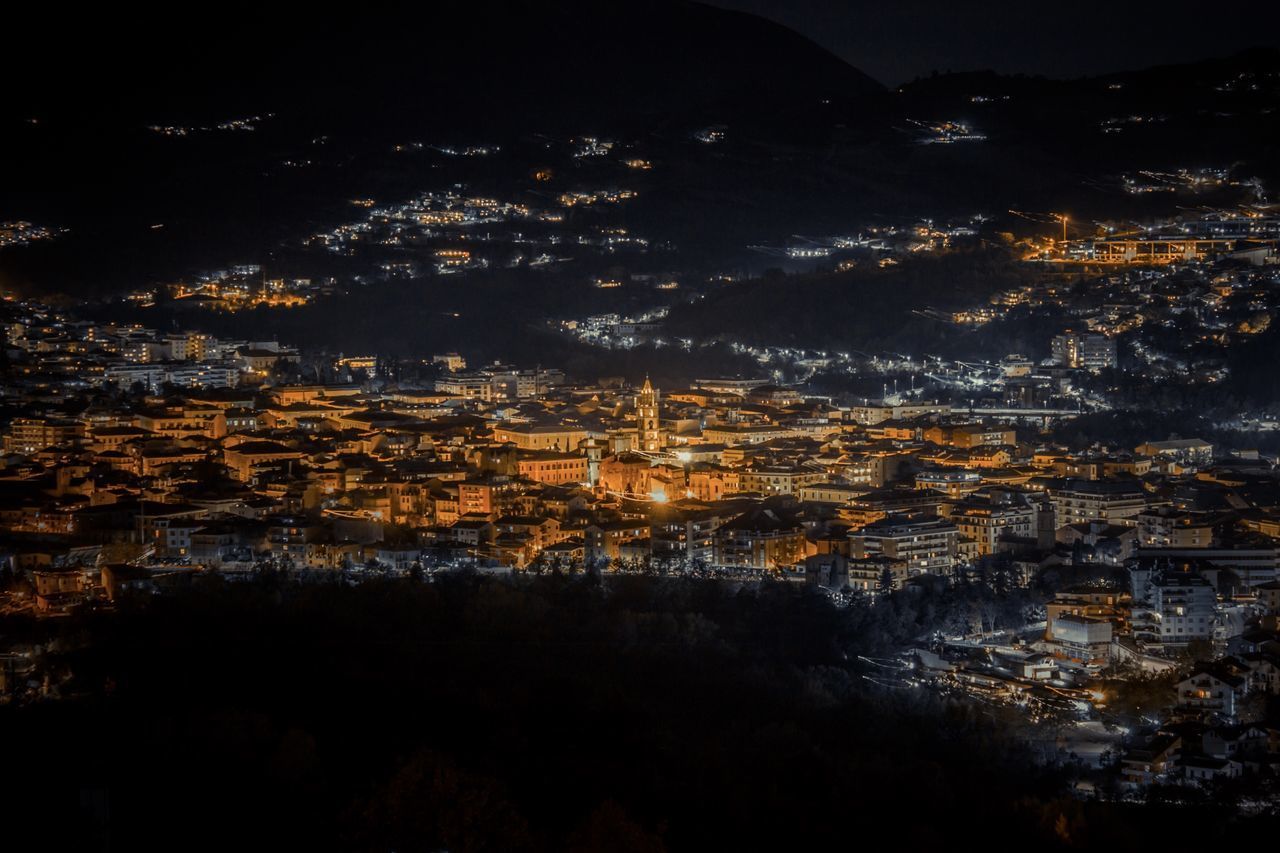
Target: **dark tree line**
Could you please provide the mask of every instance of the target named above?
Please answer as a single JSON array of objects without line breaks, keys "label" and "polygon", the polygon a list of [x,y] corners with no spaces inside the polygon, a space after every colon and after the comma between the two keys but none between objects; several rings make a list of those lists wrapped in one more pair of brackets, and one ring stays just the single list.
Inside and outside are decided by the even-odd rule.
[{"label": "dark tree line", "polygon": [[[133,850],[240,846],[359,850],[637,850],[844,848],[861,827],[878,826],[914,848],[992,832],[1053,848],[1112,838],[1168,839],[1175,830],[1143,810],[1065,800],[1057,775],[1036,770],[1005,724],[977,707],[922,691],[889,691],[864,680],[855,655],[895,647],[971,608],[1017,606],[1017,596],[923,589],[835,607],[827,597],[802,586],[554,573],[505,581],[463,574],[422,581],[295,585],[275,574],[251,584],[204,584],[188,592],[61,623],[56,662],[74,674],[59,702],[0,709],[7,738],[2,800],[18,823],[38,826],[62,847]],[[1222,823],[1179,821],[1177,835],[1223,831]]]}]

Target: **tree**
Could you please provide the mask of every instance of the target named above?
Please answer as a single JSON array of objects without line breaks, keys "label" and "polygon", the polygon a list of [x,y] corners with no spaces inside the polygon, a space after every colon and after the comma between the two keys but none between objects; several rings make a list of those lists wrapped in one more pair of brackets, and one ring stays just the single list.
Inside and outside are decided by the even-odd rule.
[{"label": "tree", "polygon": [[603,803],[577,828],[570,838],[566,849],[572,853],[596,853],[600,851],[615,851],[619,853],[663,853],[665,847],[659,837],[647,831],[628,816],[625,810],[615,802],[611,800]]},{"label": "tree", "polygon": [[1190,662],[1211,660],[1215,657],[1214,652],[1213,644],[1211,640],[1203,638],[1198,638],[1190,641],[1179,657]]},{"label": "tree", "polygon": [[878,591],[884,593],[890,593],[893,589],[893,576],[891,570],[886,566],[882,571],[877,586]]}]

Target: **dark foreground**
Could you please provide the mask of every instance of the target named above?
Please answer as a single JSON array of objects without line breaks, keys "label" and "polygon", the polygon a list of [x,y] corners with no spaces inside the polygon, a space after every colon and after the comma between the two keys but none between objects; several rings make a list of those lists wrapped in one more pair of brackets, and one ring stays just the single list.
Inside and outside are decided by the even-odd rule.
[{"label": "dark foreground", "polygon": [[1195,809],[1080,802],[1064,795],[1061,778],[1032,766],[1001,719],[918,691],[880,693],[852,667],[853,652],[882,650],[936,617],[935,602],[901,601],[836,610],[824,597],[776,583],[751,591],[714,583],[633,577],[602,582],[586,577],[501,581],[459,576],[431,584],[409,581],[291,587],[267,580],[253,585],[209,586],[114,613],[85,615],[58,624],[71,698],[0,710],[4,739],[3,807],[11,832],[36,833],[55,849],[635,850],[825,849],[895,838],[906,850],[973,839],[989,848],[1060,849],[1100,844],[1175,850],[1274,833],[1274,823],[1229,820],[1210,804]]}]

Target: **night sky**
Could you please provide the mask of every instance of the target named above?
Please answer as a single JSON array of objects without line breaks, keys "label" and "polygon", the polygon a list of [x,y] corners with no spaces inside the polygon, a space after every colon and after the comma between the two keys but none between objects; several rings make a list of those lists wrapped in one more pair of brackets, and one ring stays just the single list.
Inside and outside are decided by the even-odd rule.
[{"label": "night sky", "polygon": [[1156,3],[1092,2],[1010,2],[1006,0],[771,0],[710,0],[711,5],[758,14],[794,29],[885,84],[896,85],[930,73],[984,69],[1065,78],[1134,69],[1224,55],[1259,46],[1280,47],[1280,3],[1254,0],[1222,5],[1174,0]]}]

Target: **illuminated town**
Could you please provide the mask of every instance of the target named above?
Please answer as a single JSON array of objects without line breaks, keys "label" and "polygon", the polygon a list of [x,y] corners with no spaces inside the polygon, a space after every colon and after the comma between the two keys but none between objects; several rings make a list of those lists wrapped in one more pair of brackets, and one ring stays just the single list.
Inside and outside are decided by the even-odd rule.
[{"label": "illuminated town", "polygon": [[[915,69],[912,81],[890,89],[782,25],[723,4],[670,3],[649,24],[583,6],[571,24],[505,5],[492,27],[515,59],[474,47],[471,11],[414,13],[438,23],[425,117],[409,118],[398,76],[412,38],[359,23],[371,41],[340,68],[309,72],[295,50],[224,102],[218,71],[186,70],[211,88],[181,109],[145,87],[116,115],[73,126],[53,90],[21,102],[15,132],[34,176],[0,202],[0,709],[13,769],[1,795],[60,849],[252,848],[478,850],[830,849],[874,822],[915,848],[955,839],[1062,850],[1122,844],[1230,850],[1273,837],[1280,818],[1280,207],[1280,52],[1240,42],[1221,59],[1056,75]],[[626,44],[677,29],[718,44],[713,58],[685,51],[658,95],[646,70],[599,86],[614,34],[634,25]],[[738,41],[792,57],[785,87],[726,53]],[[88,127],[101,134],[104,170],[104,190],[66,164]],[[530,31],[578,72],[564,78],[512,49]],[[501,86],[468,78],[516,64]]]}]

